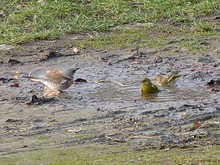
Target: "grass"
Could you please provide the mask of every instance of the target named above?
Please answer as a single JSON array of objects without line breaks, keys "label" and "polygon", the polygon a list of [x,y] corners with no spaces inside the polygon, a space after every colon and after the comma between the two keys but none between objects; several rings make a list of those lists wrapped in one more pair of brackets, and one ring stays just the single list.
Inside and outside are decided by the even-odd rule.
[{"label": "grass", "polygon": [[129,146],[125,146],[117,145],[117,147],[109,145],[94,145],[86,146],[80,145],[82,146],[69,147],[65,148],[53,149],[47,149],[39,151],[33,151],[28,153],[24,153],[14,154],[6,156],[0,157],[0,162],[4,162],[5,165],[20,164],[24,164],[35,165],[39,164],[58,165],[85,164],[97,165],[100,164],[119,164],[123,165],[136,164],[152,164],[167,164],[171,165],[182,164],[207,164],[212,165],[220,163],[219,151],[220,147],[209,146],[195,150],[191,148],[192,149],[168,149],[167,151],[163,150],[139,150],[139,151],[131,149]]},{"label": "grass", "polygon": [[220,2],[217,0],[203,0],[199,1],[187,0],[174,0],[176,1],[169,0],[165,1],[159,0],[151,0],[149,1],[143,0],[77,0],[73,1],[69,0],[58,0],[54,1],[50,0],[45,0],[45,3],[40,3],[36,1],[20,0],[12,0],[8,2],[7,0],[2,0],[0,7],[0,33],[0,44],[6,43],[7,44],[18,44],[32,40],[45,39],[54,39],[65,33],[75,33],[89,31],[108,31],[110,27],[113,27],[119,25],[135,23],[156,23],[165,21],[174,24],[181,24],[181,26],[191,25],[192,26],[199,30],[210,31],[215,26],[209,22],[203,22],[203,20],[199,20],[196,18],[214,16],[219,12],[220,6]]},{"label": "grass", "polygon": [[[167,49],[168,46],[167,53],[175,54],[175,51],[179,52],[180,49],[184,49],[187,52],[201,53],[207,50],[207,47],[201,45],[201,41],[198,41],[199,38],[208,37],[213,37],[213,39],[218,38],[220,34],[215,32],[205,31],[196,31],[195,33],[189,32],[184,32],[184,36],[180,29],[174,29],[164,26],[156,29],[156,30],[151,27],[133,27],[129,29],[117,29],[110,31],[112,32],[105,33],[101,35],[92,37],[86,40],[77,40],[73,42],[73,45],[79,48],[84,49],[107,50],[114,50],[120,48],[127,49],[125,48],[133,49],[137,47],[146,48],[151,48],[156,51]],[[168,47],[173,46],[172,50]]]},{"label": "grass", "polygon": [[[213,18],[219,14],[220,6],[219,0],[147,0],[54,0],[46,0],[44,4],[36,1],[22,0],[2,0],[0,7],[0,44],[21,44],[32,40],[53,39],[59,38],[59,36],[66,33],[93,32],[93,31],[104,32],[104,34],[89,39],[84,41],[75,41],[74,46],[82,48],[103,49],[114,49],[118,47],[134,47],[138,46],[143,47],[166,48],[166,45],[169,41],[178,41],[170,45],[180,48],[185,48],[189,51],[204,51],[207,47],[202,47],[199,42],[192,40],[186,40],[180,41],[183,33],[185,38],[194,35],[199,36],[212,35],[219,39],[219,33],[214,32],[213,29],[220,28],[219,20]],[[145,150],[137,151],[132,149],[128,146],[115,146],[97,145],[85,146],[84,145],[74,147],[54,149],[48,149],[24,153],[19,153],[0,157],[0,163],[9,164],[52,164],[50,165],[62,164],[140,164],[220,164],[219,151],[219,146],[208,146],[204,148],[190,149],[171,149],[167,151],[159,150]],[[45,143],[57,144],[55,140],[49,140],[43,137],[38,138]],[[75,137],[78,139],[86,139],[91,136],[84,134]],[[138,27],[121,28],[119,26],[125,27],[125,24],[135,25],[141,23]],[[172,40],[172,35],[176,38]],[[118,27],[113,30],[117,25]]]},{"label": "grass", "polygon": [[140,30],[140,28],[134,28],[130,29],[123,29],[115,30],[110,33],[99,36],[94,37],[89,39],[90,40],[79,41],[75,42],[75,45],[81,48],[87,48],[85,47],[92,49],[114,49],[118,47],[123,47],[142,46],[140,47],[146,46],[150,47],[151,46],[156,46],[160,45],[164,43],[164,39],[163,41],[164,36],[157,36],[157,37],[151,34],[147,34],[146,32],[146,28],[145,30]]}]

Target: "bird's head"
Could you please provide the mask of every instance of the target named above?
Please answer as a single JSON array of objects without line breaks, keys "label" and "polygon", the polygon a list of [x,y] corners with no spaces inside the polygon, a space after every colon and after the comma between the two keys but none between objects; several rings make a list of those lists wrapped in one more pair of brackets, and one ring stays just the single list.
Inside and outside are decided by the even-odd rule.
[{"label": "bird's head", "polygon": [[151,84],[151,80],[149,78],[145,78],[142,80],[142,84],[148,84],[146,85]]},{"label": "bird's head", "polygon": [[155,79],[157,83],[161,82],[163,77],[161,75],[157,75]]},{"label": "bird's head", "polygon": [[73,68],[69,69],[63,73],[66,75],[70,78],[72,79],[75,73],[79,68]]}]

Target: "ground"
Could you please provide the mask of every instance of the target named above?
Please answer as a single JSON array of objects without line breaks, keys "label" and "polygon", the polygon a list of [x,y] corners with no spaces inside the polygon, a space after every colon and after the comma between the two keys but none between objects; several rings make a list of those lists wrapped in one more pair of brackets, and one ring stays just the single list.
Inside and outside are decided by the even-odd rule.
[{"label": "ground", "polygon": [[[136,44],[145,42],[140,39],[135,42],[131,46],[116,48],[107,45],[103,48],[92,48],[88,45],[95,41],[87,34],[63,35],[59,40],[29,42],[8,50],[1,50],[0,100],[1,109],[0,114],[0,146],[1,159],[13,162],[13,156],[19,163],[18,154],[36,150],[41,152],[41,160],[42,162],[44,153],[48,153],[48,149],[55,152],[60,149],[67,148],[64,152],[71,151],[71,147],[82,148],[89,158],[89,154],[85,150],[92,151],[95,147],[98,154],[113,154],[112,159],[119,153],[123,155],[124,151],[135,152],[140,151],[144,153],[154,148],[159,152],[168,152],[174,148],[181,149],[190,149],[197,148],[196,152],[212,153],[214,145],[214,151],[218,151],[220,140],[220,109],[219,86],[207,86],[206,84],[212,80],[219,80],[220,70],[219,37],[214,35],[163,36],[160,43],[156,46],[140,46]],[[75,67],[81,68],[75,74],[74,79],[83,79],[87,82],[78,82],[55,98],[43,98],[43,84],[22,78],[23,75],[27,75],[31,72],[39,75],[50,69],[58,69],[62,70]],[[145,98],[140,98],[140,83],[144,77],[149,77],[155,84],[155,75],[160,74],[168,74],[176,70],[181,76],[172,87],[160,87],[161,93]],[[170,163],[169,157],[162,159],[153,158],[148,159],[143,155],[139,159],[140,163]],[[131,28],[140,31],[143,27],[136,26]],[[34,94],[41,100],[33,101]],[[214,163],[219,163],[220,159],[216,157]],[[111,33],[101,34],[108,37]],[[32,164],[39,164],[36,159]],[[98,164],[102,161],[95,162],[91,160],[94,164]],[[199,164],[198,157],[194,163]],[[56,161],[52,158],[46,161]],[[193,164],[193,159],[187,162]],[[133,159],[138,160],[132,153]],[[58,160],[67,164],[65,160]],[[121,163],[127,164],[122,159]],[[108,148],[114,148],[114,152]]]}]

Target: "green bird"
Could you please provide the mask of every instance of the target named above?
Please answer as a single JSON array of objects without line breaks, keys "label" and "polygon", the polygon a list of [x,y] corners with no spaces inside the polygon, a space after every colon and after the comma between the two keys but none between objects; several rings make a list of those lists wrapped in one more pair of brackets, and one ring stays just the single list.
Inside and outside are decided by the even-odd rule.
[{"label": "green bird", "polygon": [[165,76],[157,75],[155,79],[156,79],[156,82],[158,86],[170,86],[174,83],[177,78],[181,77],[181,75],[175,73],[171,73],[171,74]]},{"label": "green bird", "polygon": [[144,80],[142,82],[142,86],[140,90],[142,95],[152,94],[160,92],[159,91],[159,90],[157,86],[153,84],[149,78],[144,78]]}]

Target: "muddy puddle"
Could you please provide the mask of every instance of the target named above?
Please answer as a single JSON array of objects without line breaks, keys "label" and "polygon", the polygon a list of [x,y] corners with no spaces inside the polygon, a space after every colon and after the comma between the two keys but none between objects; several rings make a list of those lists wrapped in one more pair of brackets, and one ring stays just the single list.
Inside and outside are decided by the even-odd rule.
[{"label": "muddy puddle", "polygon": [[[0,152],[2,155],[39,149],[50,147],[60,147],[73,145],[97,143],[101,144],[105,143],[115,145],[118,143],[125,143],[125,145],[131,145],[135,148],[157,148],[202,146],[210,144],[220,144],[220,140],[219,136],[220,130],[219,124],[220,112],[219,86],[209,88],[203,86],[211,80],[219,78],[220,64],[220,57],[213,47],[218,48],[218,42],[212,42],[212,49],[208,49],[206,53],[211,55],[212,61],[207,62],[204,58],[210,58],[200,53],[189,54],[189,52],[183,52],[176,55],[166,51],[152,54],[150,49],[142,48],[146,55],[142,56],[135,56],[134,60],[132,50],[121,50],[103,51],[85,50],[79,54],[75,54],[52,57],[43,61],[39,59],[39,52],[48,48],[62,48],[63,41],[52,42],[42,41],[43,42],[30,43],[23,46],[18,50],[12,50],[9,52],[1,52],[0,95]],[[38,104],[28,104],[34,95],[38,98],[42,98],[43,90],[43,84],[20,78],[23,75],[27,75],[30,71],[43,70],[43,72],[49,69],[63,69],[77,67],[81,68],[75,74],[74,79],[81,78],[88,82],[79,82],[56,97],[52,99],[44,100]],[[182,75],[172,87],[160,87],[161,92],[156,95],[152,95],[147,98],[140,98],[140,82],[144,77],[148,77],[155,83],[154,79],[157,74],[167,74],[176,69]],[[15,59],[22,63],[9,63],[9,59]],[[198,128],[193,124],[198,121],[202,126]],[[161,56],[162,61],[154,61],[157,56]],[[16,72],[19,72],[21,76],[15,79]],[[63,47],[62,52],[68,52],[67,48]]]},{"label": "muddy puddle", "polygon": [[149,101],[154,103],[173,102],[180,102],[186,100],[191,100],[201,96],[206,97],[208,97],[210,94],[205,87],[199,86],[201,87],[195,86],[188,87],[184,86],[180,86],[162,87],[160,88],[160,92],[157,94],[149,94],[149,95],[145,97],[141,97],[140,94],[140,82],[136,82],[138,83],[127,85],[105,85],[105,87],[103,87],[97,92],[91,92],[90,95],[92,97],[96,97],[102,99],[106,101],[114,101],[112,100],[118,101],[122,100],[131,101],[138,100],[143,102],[147,102]]}]

